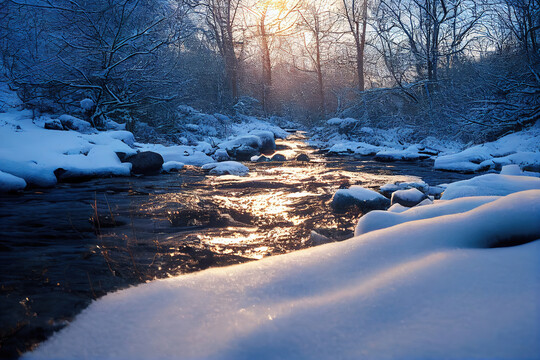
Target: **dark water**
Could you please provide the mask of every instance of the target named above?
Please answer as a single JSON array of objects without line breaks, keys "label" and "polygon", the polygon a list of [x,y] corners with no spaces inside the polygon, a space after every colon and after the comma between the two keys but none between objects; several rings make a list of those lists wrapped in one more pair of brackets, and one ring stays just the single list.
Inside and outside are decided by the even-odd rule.
[{"label": "dark water", "polygon": [[289,159],[301,153],[310,153],[311,162],[249,163],[250,175],[244,178],[206,176],[200,169],[188,167],[179,173],[147,177],[98,179],[80,184],[61,184],[53,189],[29,191],[21,195],[0,195],[0,358],[12,358],[34,346],[65,325],[92,300],[112,291],[140,283],[212,267],[236,264],[308,247],[311,230],[337,241],[351,237],[359,213],[334,214],[329,205],[332,196],[339,187],[357,184],[375,189],[388,182],[422,180],[432,185],[463,179],[471,176],[434,171],[430,162],[382,164],[370,160],[316,155],[297,137],[278,144]]}]

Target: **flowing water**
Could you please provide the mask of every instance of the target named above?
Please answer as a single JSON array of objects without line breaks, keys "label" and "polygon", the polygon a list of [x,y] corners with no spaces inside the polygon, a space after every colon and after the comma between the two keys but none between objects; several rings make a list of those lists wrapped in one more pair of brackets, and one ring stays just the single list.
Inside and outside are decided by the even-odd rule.
[{"label": "flowing water", "polygon": [[375,189],[388,182],[423,180],[432,185],[463,179],[469,176],[435,171],[430,162],[414,163],[380,163],[367,159],[322,156],[306,146],[300,134],[277,143],[281,153],[292,159],[302,152],[310,155],[311,162],[285,162],[249,163],[250,175],[242,178],[231,176],[208,176],[198,168],[187,167],[178,173],[141,177],[99,179],[77,184],[60,184],[53,189],[28,191],[20,195],[0,195],[0,358],[17,357],[19,352],[28,350],[64,326],[92,300],[112,291],[140,283],[203,269],[251,261],[308,247],[311,232],[315,231],[335,241],[340,241],[352,236],[355,223],[361,214],[353,211],[345,214],[334,214],[328,203],[338,188],[356,184]]}]

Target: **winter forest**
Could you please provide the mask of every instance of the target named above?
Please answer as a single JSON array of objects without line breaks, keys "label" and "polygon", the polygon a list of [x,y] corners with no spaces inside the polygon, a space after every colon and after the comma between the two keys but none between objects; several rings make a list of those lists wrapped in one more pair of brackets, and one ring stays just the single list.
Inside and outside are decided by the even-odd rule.
[{"label": "winter forest", "polygon": [[21,359],[540,359],[540,75],[540,0],[0,0],[0,358]]}]

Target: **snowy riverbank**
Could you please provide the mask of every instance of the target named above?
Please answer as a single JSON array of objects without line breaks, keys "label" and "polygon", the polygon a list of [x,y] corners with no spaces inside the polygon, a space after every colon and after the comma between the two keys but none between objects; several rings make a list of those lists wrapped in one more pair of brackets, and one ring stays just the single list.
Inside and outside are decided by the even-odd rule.
[{"label": "snowy riverbank", "polygon": [[389,211],[374,211],[361,218],[354,238],[251,263],[157,281],[108,295],[95,302],[69,325],[24,359],[136,359],[151,358],[260,359],[290,358],[328,359],[343,358],[485,358],[530,359],[540,357],[540,308],[537,300],[540,295],[540,241],[532,241],[540,238],[540,179],[533,177],[491,174],[447,185],[448,199],[396,213]]},{"label": "snowy riverbank", "polygon": [[470,173],[492,170],[500,170],[503,165],[515,164],[525,171],[539,172],[540,166],[540,123],[526,130],[505,136],[493,142],[472,146],[468,146],[457,141],[453,140],[430,137],[418,139],[413,128],[407,127],[388,129],[382,129],[363,127],[360,120],[352,119],[339,119],[335,118],[327,121],[325,126],[314,129],[314,135],[310,143],[317,147],[325,149],[332,154],[340,155],[371,156],[380,161],[412,161],[430,159],[435,161],[434,168],[440,170]]}]

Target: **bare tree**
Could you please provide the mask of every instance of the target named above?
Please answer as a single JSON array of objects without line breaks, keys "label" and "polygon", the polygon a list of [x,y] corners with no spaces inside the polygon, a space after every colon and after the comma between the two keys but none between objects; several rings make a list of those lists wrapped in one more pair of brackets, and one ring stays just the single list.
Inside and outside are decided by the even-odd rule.
[{"label": "bare tree", "polygon": [[235,33],[237,31],[239,12],[242,0],[207,0],[203,3],[206,8],[206,21],[211,30],[219,52],[224,61],[226,79],[233,101],[237,100],[238,96],[239,70],[239,60],[236,51],[237,44],[243,41],[238,39]]},{"label": "bare tree", "polygon": [[255,24],[253,33],[259,42],[262,66],[262,97],[264,110],[267,111],[272,101],[272,60],[271,56],[272,50],[278,41],[279,37],[284,37],[289,35],[296,28],[298,14],[297,10],[301,4],[301,0],[296,1],[291,3],[286,0],[260,0],[250,7],[245,8],[254,18]]},{"label": "bare tree", "polygon": [[365,88],[364,63],[364,54],[366,42],[366,36],[368,20],[368,0],[343,0],[343,8],[345,17],[349,26],[350,33],[354,39],[356,54],[356,62],[358,81],[358,89],[363,92]]},{"label": "bare tree", "polygon": [[302,71],[311,71],[315,73],[317,78],[318,99],[320,112],[323,116],[326,112],[326,108],[325,104],[326,100],[323,67],[325,60],[329,55],[331,43],[336,40],[335,32],[339,20],[332,8],[335,4],[335,0],[328,0],[303,4],[299,11],[302,21],[302,26],[306,28],[302,35],[302,41],[307,58],[310,64],[310,68],[301,68]]}]

